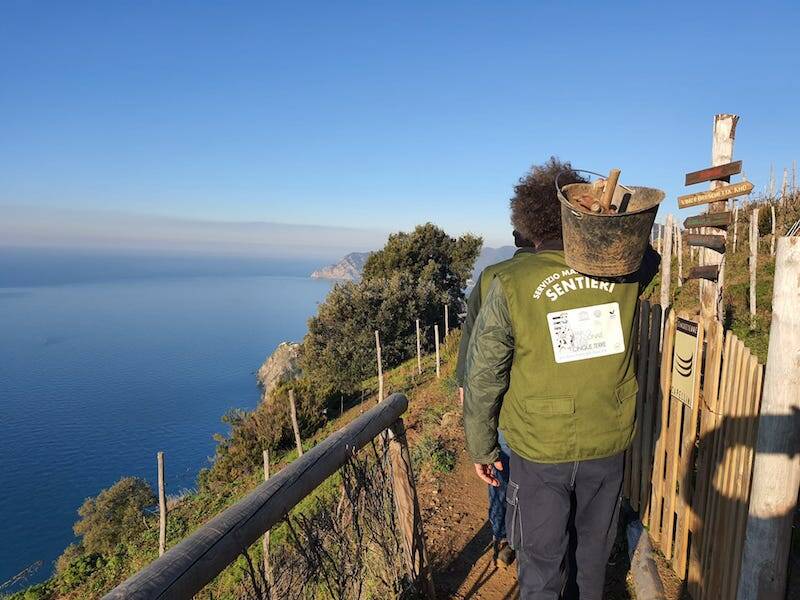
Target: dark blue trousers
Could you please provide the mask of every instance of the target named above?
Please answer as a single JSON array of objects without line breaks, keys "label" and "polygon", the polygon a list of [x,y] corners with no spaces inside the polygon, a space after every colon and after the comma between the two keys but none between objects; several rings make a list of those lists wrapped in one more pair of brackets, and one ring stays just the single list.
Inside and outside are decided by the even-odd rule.
[{"label": "dark blue trousers", "polygon": [[607,458],[555,464],[538,463],[524,459],[511,450],[510,457],[510,478],[507,494],[508,513],[506,518],[510,544],[517,551],[521,600],[558,600],[565,583],[564,570],[570,539],[570,523],[574,523],[574,551],[575,581],[580,600],[602,600],[606,566],[616,534],[624,466],[623,453]]},{"label": "dark blue trousers", "polygon": [[506,529],[506,498],[509,479],[509,455],[501,451],[500,459],[504,469],[500,471],[493,467],[494,476],[500,483],[498,487],[488,486],[489,502],[489,519],[491,526],[494,540],[503,540],[507,538]]}]

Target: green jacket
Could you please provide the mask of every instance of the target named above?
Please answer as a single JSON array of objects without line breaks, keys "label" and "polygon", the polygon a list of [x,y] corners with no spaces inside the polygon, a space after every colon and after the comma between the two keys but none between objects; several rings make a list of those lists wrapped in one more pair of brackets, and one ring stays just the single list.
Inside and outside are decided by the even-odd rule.
[{"label": "green jacket", "polygon": [[465,382],[466,360],[470,337],[483,300],[486,296],[496,273],[510,263],[514,258],[522,253],[534,253],[534,248],[525,247],[516,249],[513,257],[487,267],[480,274],[477,281],[470,294],[467,303],[467,313],[462,328],[462,333],[459,346],[456,369],[456,380],[458,387],[463,387]]},{"label": "green jacket", "polygon": [[639,293],[657,271],[658,257],[650,251],[639,272],[628,278],[601,280],[582,275],[567,267],[560,245],[547,242],[536,254],[523,254],[497,271],[474,326],[467,354],[464,417],[468,451],[475,463],[490,463],[498,458],[497,434],[498,422],[510,447],[522,457],[536,462],[555,463],[611,456],[627,448],[634,433],[636,392],[634,327]]}]

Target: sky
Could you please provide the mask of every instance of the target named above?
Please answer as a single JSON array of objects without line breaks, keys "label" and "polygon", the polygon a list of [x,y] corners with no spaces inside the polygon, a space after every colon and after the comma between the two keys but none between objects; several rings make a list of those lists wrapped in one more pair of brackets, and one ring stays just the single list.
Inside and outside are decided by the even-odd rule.
[{"label": "sky", "polygon": [[[758,189],[765,187],[772,164],[780,185],[781,171],[799,157],[800,3],[784,2],[410,2],[38,2],[7,0],[0,2],[0,245],[155,244],[148,228],[159,231],[159,244],[178,246],[231,235],[230,248],[260,247],[266,253],[285,243],[301,253],[306,246],[361,250],[378,245],[385,234],[431,220],[454,235],[473,231],[494,246],[511,243],[507,204],[514,184],[531,165],[556,154],[579,168],[602,172],[621,167],[623,183],[661,188],[668,193],[658,220],[671,213],[681,220],[701,209],[677,211],[675,197],[704,187],[683,188],[684,173],[710,166],[712,115],[725,111],[740,115],[734,154]],[[254,239],[253,223],[260,223],[266,240]]]}]

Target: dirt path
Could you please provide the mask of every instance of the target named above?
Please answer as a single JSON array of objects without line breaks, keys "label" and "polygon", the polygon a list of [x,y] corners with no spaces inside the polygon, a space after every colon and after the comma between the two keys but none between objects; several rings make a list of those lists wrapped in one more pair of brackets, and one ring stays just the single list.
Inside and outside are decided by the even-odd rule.
[{"label": "dirt path", "polygon": [[458,460],[453,472],[444,477],[432,477],[423,484],[423,515],[431,558],[434,566],[436,587],[440,597],[459,599],[508,600],[518,597],[516,585],[516,568],[505,569],[494,567],[491,548],[492,534],[487,520],[488,508],[487,487],[477,480],[466,453],[463,449],[458,452]]},{"label": "dirt path", "polygon": [[[428,550],[434,570],[434,578],[439,597],[463,600],[510,600],[519,598],[515,565],[508,569],[494,567],[491,548],[492,534],[487,520],[488,508],[488,494],[486,486],[477,480],[472,465],[464,448],[463,435],[459,429],[442,432],[450,447],[457,450],[457,464],[450,474],[422,474],[419,489]],[[629,565],[624,530],[622,525],[608,566],[604,598],[608,600],[634,600],[629,578]]]},{"label": "dirt path", "polygon": [[[409,394],[411,402],[405,420],[412,448],[424,437],[432,434],[456,455],[453,470],[447,473],[432,471],[429,465],[416,474],[426,540],[426,549],[433,568],[434,579],[439,599],[450,598],[460,600],[510,600],[518,598],[516,563],[507,569],[495,567],[492,557],[492,535],[488,520],[488,487],[478,480],[466,451],[460,407],[455,399],[455,389],[434,380],[420,381]],[[628,578],[627,546],[621,529],[609,565],[604,596],[605,600],[633,600]],[[453,366],[446,363],[442,381],[446,381]]]}]

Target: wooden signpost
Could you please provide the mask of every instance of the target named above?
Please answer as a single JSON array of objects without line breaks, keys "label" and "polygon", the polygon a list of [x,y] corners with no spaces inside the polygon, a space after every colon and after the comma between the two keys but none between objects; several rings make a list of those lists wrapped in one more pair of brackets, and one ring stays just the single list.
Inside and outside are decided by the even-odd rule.
[{"label": "wooden signpost", "polygon": [[714,118],[712,134],[712,166],[702,170],[685,174],[685,185],[710,182],[710,190],[703,192],[679,196],[678,203],[680,209],[709,203],[708,214],[686,219],[686,228],[704,228],[697,234],[686,235],[690,248],[700,247],[700,265],[692,270],[687,279],[700,279],[700,316],[722,319],[722,292],[724,276],[723,255],[725,251],[726,228],[732,223],[726,200],[750,193],[754,186],[747,180],[731,184],[730,177],[742,172],[742,161],[732,161],[733,149],[738,116],[731,114],[717,114]]},{"label": "wooden signpost", "polygon": [[708,248],[724,254],[726,241],[724,236],[719,235],[697,234],[686,234],[687,245]]},{"label": "wooden signpost", "polygon": [[731,175],[739,174],[742,170],[742,160],[728,163],[715,166],[686,174],[685,181],[686,186],[708,181],[729,181]]},{"label": "wooden signpost", "polygon": [[678,198],[678,203],[680,208],[684,208],[726,200],[735,197],[750,194],[754,188],[753,184],[747,181],[727,185],[703,192],[680,196]]},{"label": "wooden signpost", "polygon": [[719,277],[719,265],[706,265],[692,268],[689,274],[685,279],[685,281],[693,279],[702,279],[710,281],[718,281]]},{"label": "wooden signpost", "polygon": [[726,228],[732,223],[732,213],[725,211],[727,212],[711,213],[689,217],[684,222],[684,228],[688,229],[690,228],[711,227]]}]

